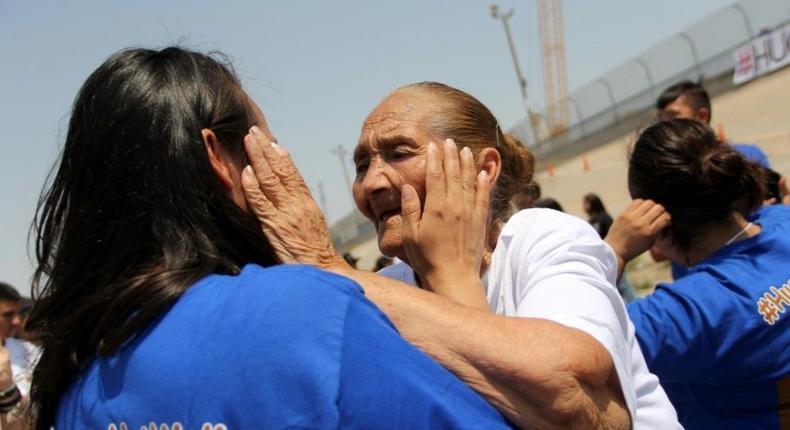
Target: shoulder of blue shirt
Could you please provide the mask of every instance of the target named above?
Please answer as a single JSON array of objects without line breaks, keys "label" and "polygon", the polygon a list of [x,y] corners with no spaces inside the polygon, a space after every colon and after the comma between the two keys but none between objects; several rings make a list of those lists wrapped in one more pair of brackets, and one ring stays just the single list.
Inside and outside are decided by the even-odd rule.
[{"label": "shoulder of blue shirt", "polygon": [[749,160],[758,164],[766,168],[767,169],[771,169],[767,156],[764,152],[759,146],[751,144],[743,143],[730,143],[731,146],[745,156]]}]

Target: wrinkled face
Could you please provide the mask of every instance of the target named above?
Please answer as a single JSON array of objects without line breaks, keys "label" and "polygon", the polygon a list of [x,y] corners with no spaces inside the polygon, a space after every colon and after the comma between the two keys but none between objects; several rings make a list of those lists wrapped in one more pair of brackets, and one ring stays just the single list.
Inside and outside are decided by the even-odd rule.
[{"label": "wrinkled face", "polygon": [[406,260],[402,245],[401,229],[402,225],[400,187],[405,184],[413,185],[423,205],[425,197],[425,175],[427,144],[432,141],[439,144],[442,138],[427,131],[423,125],[425,119],[431,114],[428,110],[432,105],[428,96],[417,94],[400,94],[390,96],[373,110],[364,123],[359,141],[354,153],[356,176],[353,186],[354,200],[361,213],[373,222],[377,230],[380,251],[385,255]]},{"label": "wrinkled face", "polygon": [[658,118],[662,121],[668,121],[677,118],[691,119],[706,123],[708,122],[707,109],[705,109],[705,114],[703,114],[702,109],[695,109],[686,96],[687,95],[681,95],[676,100],[669,104],[662,110],[658,111]]},{"label": "wrinkled face", "polygon": [[12,301],[0,301],[0,339],[5,339],[14,335],[21,322],[19,314],[18,315],[19,303]]}]

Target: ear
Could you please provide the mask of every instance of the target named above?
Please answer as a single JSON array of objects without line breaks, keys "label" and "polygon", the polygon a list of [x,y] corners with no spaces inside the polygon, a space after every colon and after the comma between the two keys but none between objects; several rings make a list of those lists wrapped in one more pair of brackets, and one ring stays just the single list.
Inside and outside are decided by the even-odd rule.
[{"label": "ear", "polygon": [[485,170],[487,173],[492,190],[495,185],[501,172],[502,166],[500,154],[495,148],[487,147],[482,150],[478,156],[478,170]]},{"label": "ear", "polygon": [[232,161],[227,158],[221,148],[221,144],[213,131],[205,127],[201,132],[208,157],[211,166],[223,187],[229,192],[233,192],[234,185],[229,164]]},{"label": "ear", "polygon": [[698,109],[696,113],[697,120],[705,124],[709,124],[711,119],[711,114],[710,109],[706,108],[702,108]]}]

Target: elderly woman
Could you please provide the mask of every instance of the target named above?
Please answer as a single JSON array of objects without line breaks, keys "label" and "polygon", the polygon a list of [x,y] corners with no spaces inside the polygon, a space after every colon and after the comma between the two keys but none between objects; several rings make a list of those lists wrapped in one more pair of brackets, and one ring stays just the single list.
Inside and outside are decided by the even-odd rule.
[{"label": "elderly woman", "polygon": [[386,277],[422,287],[438,294],[403,288],[390,279],[342,268],[335,251],[310,244],[325,243],[325,227],[318,221],[315,231],[305,228],[304,220],[320,220],[318,209],[283,150],[262,141],[248,153],[257,175],[247,174],[245,190],[254,210],[262,216],[263,228],[285,260],[309,262],[332,268],[361,282],[368,296],[389,315],[403,335],[475,388],[518,425],[540,428],[653,428],[677,428],[676,416],[655,376],[648,372],[634,335],[634,331],[615,287],[616,265],[614,254],[587,222],[549,209],[530,209],[512,215],[510,201],[516,195],[530,192],[533,167],[532,156],[514,139],[503,134],[491,112],[471,95],[439,83],[420,83],[395,90],[367,117],[354,156],[357,172],[353,193],[359,210],[375,224],[381,253],[403,261],[380,272]]},{"label": "elderly woman", "polygon": [[[685,427],[691,429],[731,428],[780,429],[790,423],[790,317],[790,208],[783,205],[761,207],[763,195],[763,171],[730,146],[721,144],[711,128],[694,121],[678,119],[649,127],[641,133],[633,148],[629,170],[629,190],[636,201],[613,225],[609,240],[623,260],[628,260],[653,245],[674,261],[690,268],[687,275],[670,284],[659,284],[653,294],[629,305],[628,311],[636,327],[636,333],[650,369],[660,377]],[[665,211],[671,216],[671,226],[656,229],[650,224]]]},{"label": "elderly woman", "polygon": [[30,322],[42,338],[43,353],[34,374],[32,400],[37,429],[124,429],[395,428],[509,428],[502,415],[460,381],[401,338],[388,320],[363,295],[359,286],[345,278],[304,266],[282,266],[247,207],[241,187],[241,172],[246,164],[243,140],[252,126],[261,138],[274,139],[259,108],[245,93],[228,66],[211,57],[177,48],[159,50],[129,49],[112,56],[88,78],[75,101],[62,156],[37,216],[37,301]]}]

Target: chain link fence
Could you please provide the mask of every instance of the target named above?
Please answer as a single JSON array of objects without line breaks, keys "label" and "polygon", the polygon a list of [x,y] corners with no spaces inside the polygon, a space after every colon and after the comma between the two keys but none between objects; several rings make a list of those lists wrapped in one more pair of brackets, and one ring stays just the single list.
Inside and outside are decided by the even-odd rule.
[{"label": "chain link fence", "polygon": [[731,77],[734,67],[734,51],[762,33],[790,22],[790,0],[741,0],[715,12],[683,31],[668,38],[649,49],[641,55],[626,62],[573,92],[567,99],[569,111],[569,128],[563,132],[544,139],[536,145],[532,142],[532,133],[528,119],[521,120],[510,132],[516,134],[523,142],[531,142],[530,148],[539,160],[576,153],[606,140],[596,138],[608,131],[626,132],[645,120],[647,114],[651,115],[655,100],[664,88],[685,79],[718,85],[716,93],[732,88]]}]

